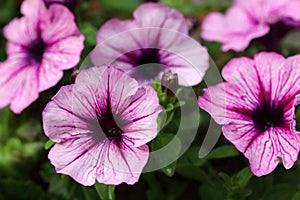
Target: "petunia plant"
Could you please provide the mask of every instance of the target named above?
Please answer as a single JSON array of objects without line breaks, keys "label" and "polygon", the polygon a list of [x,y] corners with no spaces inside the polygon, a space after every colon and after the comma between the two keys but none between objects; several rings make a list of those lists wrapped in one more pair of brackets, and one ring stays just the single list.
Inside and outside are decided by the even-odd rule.
[{"label": "petunia plant", "polygon": [[101,199],[105,200],[124,199],[194,199],[215,200],[300,199],[300,166],[298,161],[300,146],[300,47],[297,42],[300,22],[300,0],[234,0],[230,1],[216,0],[160,0],[156,1],[140,0],[31,0],[16,1],[3,0],[0,10],[0,199]]},{"label": "petunia plant", "polygon": [[251,169],[254,174],[258,176],[265,175],[273,171],[279,162],[280,157],[285,168],[290,169],[298,158],[300,137],[295,130],[295,107],[298,103],[300,88],[298,87],[300,79],[300,68],[299,55],[286,59],[275,53],[260,53],[255,55],[254,60],[247,58],[237,58],[232,60],[223,68],[222,75],[227,82],[207,88],[203,96],[199,98],[199,106],[206,110],[213,116],[217,123],[225,125],[222,128],[224,136],[236,146],[249,160]]},{"label": "petunia plant", "polygon": [[78,182],[84,185],[93,185],[96,180],[101,183],[116,185],[125,182],[129,184],[133,184],[137,182],[143,168],[148,160],[149,150],[146,143],[152,140],[157,134],[157,117],[161,110],[158,98],[155,92],[151,87],[139,88],[138,83],[123,72],[113,67],[107,66],[103,66],[82,70],[77,77],[74,85],[67,86],[63,87],[47,106],[43,113],[44,132],[50,139],[56,143],[49,153],[49,158],[58,173],[63,173],[71,176]]},{"label": "petunia plant", "polygon": [[2,74],[0,82],[0,95],[1,99],[0,108],[10,104],[12,110],[16,113],[20,113],[39,97],[39,93],[57,84],[63,75],[63,70],[72,68],[80,61],[80,54],[83,48],[83,43],[84,37],[79,31],[75,22],[73,14],[64,6],[57,4],[53,4],[47,9],[42,0],[27,0],[22,3],[21,9],[22,17],[13,19],[3,30],[3,34],[8,40],[6,48],[8,56],[7,60],[1,64],[0,73]]},{"label": "petunia plant", "polygon": [[[291,26],[300,26],[300,15],[298,11],[300,7],[300,2],[297,0],[278,0],[274,1],[266,0],[251,0],[247,1],[241,0],[234,0],[233,6],[229,8],[224,15],[218,12],[210,13],[204,20],[201,35],[205,40],[212,41],[217,41],[222,43],[222,50],[225,51],[231,50],[238,51],[244,51],[251,41],[256,38],[260,38],[270,32],[270,26],[282,22]],[[277,29],[275,35],[280,35],[284,30],[282,26],[278,31]],[[273,38],[273,40],[268,42],[278,42],[274,40],[279,38]]]}]

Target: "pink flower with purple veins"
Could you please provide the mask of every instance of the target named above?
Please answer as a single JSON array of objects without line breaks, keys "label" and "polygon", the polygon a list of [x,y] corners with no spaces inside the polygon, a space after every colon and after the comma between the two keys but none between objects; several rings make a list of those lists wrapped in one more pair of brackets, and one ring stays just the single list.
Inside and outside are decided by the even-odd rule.
[{"label": "pink flower with purple veins", "polygon": [[275,53],[267,53],[263,52],[255,55],[254,60],[244,57],[231,60],[224,68],[222,72],[223,77],[227,82],[218,84],[217,86],[208,87],[198,101],[200,107],[210,113],[216,122],[223,125],[222,129],[225,137],[236,146],[236,148],[248,158],[252,172],[258,176],[265,175],[272,172],[279,162],[280,157],[286,169],[290,169],[298,158],[300,140],[300,136],[295,130],[295,107],[299,102],[300,86],[300,56],[294,56],[286,59],[280,55]]},{"label": "pink flower with purple veins", "polygon": [[102,66],[82,70],[76,78],[75,84],[62,87],[59,91],[48,104],[43,112],[43,121],[45,134],[56,143],[50,152],[48,157],[58,173],[66,174],[70,176],[78,182],[84,185],[93,185],[96,179],[100,183],[117,185],[123,182],[130,184],[137,182],[142,171],[148,160],[149,154],[149,150],[146,143],[152,140],[156,136],[158,131],[157,120],[158,115],[162,110],[155,90],[148,86],[144,88],[139,88],[137,81],[131,78],[124,72],[114,67]]},{"label": "pink flower with purple veins", "polygon": [[79,31],[74,20],[74,16],[64,5],[54,4],[47,9],[42,0],[25,0],[21,7],[21,12],[23,17],[14,19],[3,29],[3,33],[7,40],[7,50],[8,58],[0,67],[0,100],[0,109],[10,104],[10,109],[16,113],[20,113],[34,101],[38,98],[39,93],[57,84],[63,75],[63,70],[69,69],[73,67],[79,62],[81,53],[83,46],[84,37]]},{"label": "pink flower with purple veins", "polygon": [[280,21],[286,22],[288,24],[294,24],[296,25],[300,23],[300,0],[251,0],[247,1],[243,0],[235,0],[233,6],[226,11],[225,15],[218,12],[214,12],[208,15],[203,22],[201,35],[205,40],[221,42],[223,51],[227,51],[231,49],[237,51],[243,51],[249,44],[252,39],[261,37],[267,34],[270,30],[270,25],[274,24]]},{"label": "pink flower with purple veins", "polygon": [[126,20],[122,21],[117,19],[112,19],[105,23],[99,30],[96,38],[98,44],[92,54],[92,60],[95,65],[110,64],[116,65],[136,79],[141,84],[147,84],[152,80],[158,77],[161,78],[164,72],[171,71],[178,74],[179,82],[180,85],[188,86],[195,85],[201,82],[205,73],[209,66],[209,56],[205,47],[203,47],[196,41],[188,36],[188,26],[184,17],[180,12],[161,3],[149,3],[141,4],[134,12],[134,20]]}]

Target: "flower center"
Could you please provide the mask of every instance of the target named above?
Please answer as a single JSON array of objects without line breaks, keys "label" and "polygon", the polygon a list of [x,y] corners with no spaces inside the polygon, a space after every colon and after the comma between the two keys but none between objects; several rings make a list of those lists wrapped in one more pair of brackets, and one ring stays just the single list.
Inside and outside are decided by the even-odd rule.
[{"label": "flower center", "polygon": [[273,127],[277,127],[281,126],[284,122],[284,113],[283,109],[279,106],[274,105],[267,103],[263,103],[259,106],[252,112],[251,117],[253,121],[256,128],[261,131],[265,131],[270,128]]},{"label": "flower center", "polygon": [[159,49],[151,48],[145,48],[143,49],[136,50],[126,53],[121,59],[123,58],[134,66],[137,67],[141,66],[142,67],[136,69],[134,77],[138,79],[150,79],[155,78],[158,74],[163,68],[160,57]]},{"label": "flower center", "polygon": [[160,61],[159,50],[154,48],[144,48],[146,49],[141,49],[142,53],[139,57],[138,56],[137,63],[138,65],[142,65],[152,63],[158,63],[156,64],[160,63]]},{"label": "flower center", "polygon": [[45,52],[46,46],[45,42],[40,38],[39,38],[35,40],[27,47],[28,56],[29,54],[28,59],[30,63],[40,63],[42,60],[44,52]]},{"label": "flower center", "polygon": [[122,137],[122,131],[117,124],[112,114],[110,113],[104,113],[106,114],[97,115],[98,121],[104,133],[109,140],[120,140]]}]

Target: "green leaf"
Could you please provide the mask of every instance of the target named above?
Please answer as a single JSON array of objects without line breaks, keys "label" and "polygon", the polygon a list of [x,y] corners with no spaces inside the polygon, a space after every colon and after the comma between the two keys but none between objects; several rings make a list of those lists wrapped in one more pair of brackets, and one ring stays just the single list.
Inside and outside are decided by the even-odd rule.
[{"label": "green leaf", "polygon": [[[162,133],[156,137],[151,143],[151,150],[153,151],[158,150],[164,147],[170,143],[172,140],[172,146],[170,146],[170,149],[165,153],[168,155],[162,155],[162,160],[153,160],[151,156],[149,160],[152,162],[164,162],[163,158],[176,158],[179,154],[181,150],[181,142],[177,137],[176,135],[166,133]],[[168,176],[173,176],[174,172],[175,174],[176,166],[176,161],[161,169],[162,172]]]},{"label": "green leaf", "polygon": [[167,4],[171,7],[173,7],[177,9],[185,15],[199,15],[199,13],[206,11],[210,9],[224,9],[228,8],[228,7],[233,4],[229,1],[211,0],[202,0],[197,3],[196,2],[179,0],[161,0],[161,2]]},{"label": "green leaf", "polygon": [[96,45],[96,38],[97,30],[92,24],[85,22],[84,23],[80,23],[79,25],[80,31],[84,34],[85,38],[85,42],[86,42],[90,45]]},{"label": "green leaf", "polygon": [[180,107],[184,105],[185,105],[185,101],[179,101],[174,104],[174,108]]},{"label": "green leaf", "polygon": [[172,177],[174,175],[176,168],[176,161],[172,163],[166,167],[162,169],[161,169],[164,174],[170,177]]},{"label": "green leaf", "polygon": [[210,179],[210,178],[205,171],[200,168],[196,166],[191,165],[189,166],[181,166],[176,168],[176,173],[177,173],[183,176],[192,180],[194,180],[203,183],[213,185],[213,184]]},{"label": "green leaf", "polygon": [[146,193],[147,195],[147,199],[150,200],[166,199],[164,192],[162,189],[162,186],[161,188],[160,183],[154,175],[154,173],[144,173],[143,175],[142,173],[142,177],[147,183],[149,188]]},{"label": "green leaf", "polygon": [[115,192],[114,194],[115,186],[113,185],[107,185],[96,182],[94,185],[95,188],[97,192],[100,199],[103,200],[115,200]]},{"label": "green leaf", "polygon": [[8,139],[9,135],[9,134],[12,130],[11,126],[10,128],[9,125],[9,120],[12,116],[12,115],[8,107],[5,108],[0,110],[0,139],[0,143],[5,144],[7,139]]},{"label": "green leaf", "polygon": [[169,144],[170,142],[174,140],[174,142],[172,148],[172,154],[177,155],[180,153],[181,147],[181,143],[177,136],[173,134],[169,133],[161,133],[161,135],[157,136],[151,143],[151,150],[154,151],[162,148]]},{"label": "green leaf", "polygon": [[9,22],[9,20],[18,14],[17,8],[17,4],[16,1],[7,0],[5,1],[1,1],[0,5],[0,27],[1,25],[1,24],[5,24]]},{"label": "green leaf", "polygon": [[168,104],[165,110],[167,112],[169,112],[173,110],[174,109],[174,105],[172,104]]},{"label": "green leaf", "polygon": [[239,184],[241,188],[245,188],[248,183],[252,177],[253,176],[252,172],[251,172],[249,167],[247,167],[243,169],[235,175],[237,177],[238,181]]},{"label": "green leaf", "polygon": [[198,154],[199,154],[200,147],[198,146],[190,146],[187,151],[181,156],[177,162],[177,166],[184,166],[191,165],[200,166],[204,164],[206,160],[205,158],[203,159],[199,158]]},{"label": "green leaf", "polygon": [[273,186],[272,189],[265,193],[265,194],[262,199],[265,200],[270,200],[279,199],[279,197],[283,200],[287,199],[291,199],[295,196],[298,191],[297,187],[293,185],[285,184],[280,184]]},{"label": "green leaf", "polygon": [[44,147],[45,150],[51,149],[50,148],[56,143],[54,142],[49,139],[45,144]]},{"label": "green leaf", "polygon": [[117,0],[100,0],[102,5],[108,10],[118,10],[128,12],[133,12],[138,5],[142,2],[138,0],[121,0],[123,1]]},{"label": "green leaf", "polygon": [[223,181],[223,185],[225,189],[227,198],[229,200],[233,200],[238,199],[243,200],[245,199],[252,194],[252,190],[251,190],[247,188],[246,187],[252,176],[253,176],[248,166],[239,172],[232,176],[230,176],[224,173],[219,173],[219,175],[222,179]]},{"label": "green leaf", "polygon": [[225,146],[221,146],[215,149],[211,152],[210,152],[206,158],[207,159],[219,159],[232,157],[239,156],[240,154],[236,149],[234,146],[230,145],[223,145]]},{"label": "green leaf", "polygon": [[297,194],[296,192],[291,200],[299,200],[300,198],[300,192],[297,192]]},{"label": "green leaf", "polygon": [[98,199],[98,195],[95,189],[96,188],[91,187],[87,187],[81,186],[82,192],[83,190],[84,199],[87,200],[93,200]]}]

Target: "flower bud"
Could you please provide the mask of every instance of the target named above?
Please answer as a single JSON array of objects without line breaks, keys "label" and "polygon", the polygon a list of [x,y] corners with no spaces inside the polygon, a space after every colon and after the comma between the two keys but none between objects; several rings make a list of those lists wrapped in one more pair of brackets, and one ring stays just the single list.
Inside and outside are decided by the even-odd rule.
[{"label": "flower bud", "polygon": [[178,88],[178,75],[176,73],[174,74],[170,71],[167,72],[163,74],[161,82],[162,86],[162,91],[166,93],[168,97],[171,96],[173,96],[176,92]]}]

